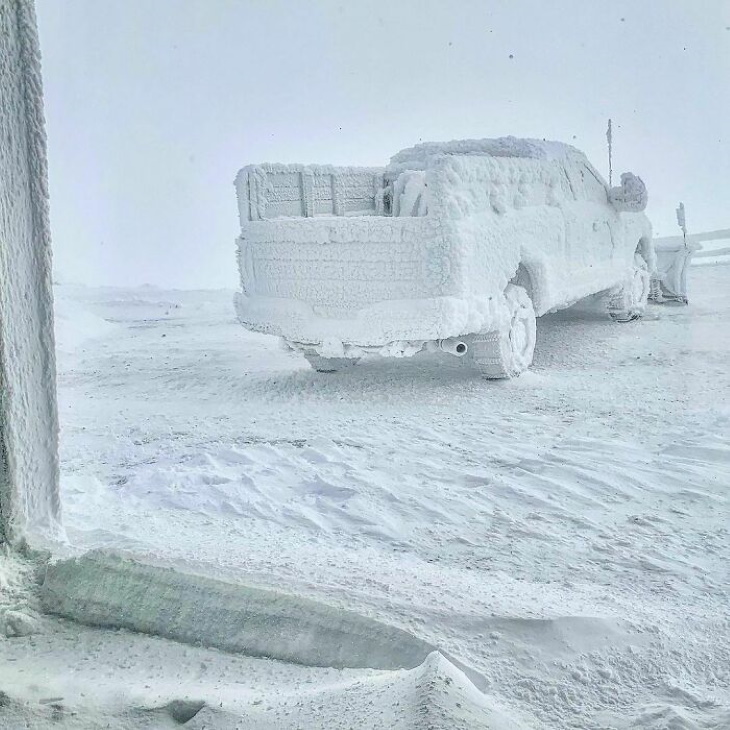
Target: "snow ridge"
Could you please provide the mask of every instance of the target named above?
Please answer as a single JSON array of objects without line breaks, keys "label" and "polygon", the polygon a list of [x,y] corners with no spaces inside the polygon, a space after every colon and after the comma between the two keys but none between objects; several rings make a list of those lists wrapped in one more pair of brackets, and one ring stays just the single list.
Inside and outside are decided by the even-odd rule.
[{"label": "snow ridge", "polygon": [[98,550],[77,558],[49,565],[40,597],[46,611],[94,626],[125,628],[143,633],[158,635],[196,645],[203,645],[310,666],[388,669],[412,668],[422,663],[435,647],[402,630],[346,610],[330,607],[312,600],[275,591],[228,583],[143,563]]}]

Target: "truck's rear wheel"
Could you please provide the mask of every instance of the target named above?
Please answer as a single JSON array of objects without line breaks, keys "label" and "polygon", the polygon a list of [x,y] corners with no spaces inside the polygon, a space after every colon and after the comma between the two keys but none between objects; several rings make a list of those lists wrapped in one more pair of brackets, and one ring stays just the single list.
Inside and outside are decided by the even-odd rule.
[{"label": "truck's rear wheel", "polygon": [[310,353],[304,352],[304,356],[310,365],[315,371],[323,373],[331,373],[354,367],[358,363],[358,358],[329,358],[323,357],[315,353]]},{"label": "truck's rear wheel", "polygon": [[505,290],[505,298],[509,313],[509,324],[498,330],[475,335],[470,342],[467,356],[472,367],[478,370],[484,377],[492,379],[513,378],[527,370],[532,363],[536,341],[536,317],[532,301],[524,288],[510,283]]}]

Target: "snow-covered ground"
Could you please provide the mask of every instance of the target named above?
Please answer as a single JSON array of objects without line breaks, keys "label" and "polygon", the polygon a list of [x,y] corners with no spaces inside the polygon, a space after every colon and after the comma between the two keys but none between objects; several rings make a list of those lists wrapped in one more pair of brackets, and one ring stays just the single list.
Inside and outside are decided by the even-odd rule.
[{"label": "snow-covered ground", "polygon": [[694,254],[694,263],[697,265],[708,265],[725,264],[730,263],[730,238],[726,238],[702,242],[702,249]]},{"label": "snow-covered ground", "polygon": [[[60,393],[63,518],[74,550],[106,546],[234,582],[278,588],[401,627],[459,660],[485,694],[451,664],[434,657],[416,671],[318,670],[178,646],[164,640],[58,625],[29,648],[14,638],[14,665],[31,674],[44,668],[53,690],[24,690],[29,698],[61,691],[72,706],[93,676],[101,678],[92,694],[98,713],[119,716],[119,682],[143,709],[130,727],[165,727],[171,712],[148,710],[182,696],[208,702],[209,718],[199,726],[231,728],[245,714],[251,727],[338,727],[334,717],[358,727],[424,727],[423,706],[433,707],[429,722],[441,726],[504,728],[727,729],[730,725],[730,337],[730,265],[692,267],[689,306],[652,306],[641,322],[620,325],[587,310],[570,310],[540,319],[534,369],[514,382],[486,382],[453,360],[425,355],[406,360],[365,362],[350,372],[315,374],[300,356],[281,349],[273,338],[247,332],[234,321],[231,292],[58,288]],[[61,681],[57,677],[69,656],[88,656]],[[457,686],[446,705],[436,696]],[[13,687],[26,687],[16,672]]]}]

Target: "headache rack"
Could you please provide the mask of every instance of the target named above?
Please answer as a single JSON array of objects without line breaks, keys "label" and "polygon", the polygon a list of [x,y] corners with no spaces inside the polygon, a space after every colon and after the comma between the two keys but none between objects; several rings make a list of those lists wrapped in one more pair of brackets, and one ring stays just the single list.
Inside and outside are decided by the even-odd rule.
[{"label": "headache rack", "polygon": [[390,208],[383,168],[370,168],[265,164],[248,166],[241,170],[236,179],[236,185],[241,223],[291,217],[311,218],[321,216],[390,216]]}]

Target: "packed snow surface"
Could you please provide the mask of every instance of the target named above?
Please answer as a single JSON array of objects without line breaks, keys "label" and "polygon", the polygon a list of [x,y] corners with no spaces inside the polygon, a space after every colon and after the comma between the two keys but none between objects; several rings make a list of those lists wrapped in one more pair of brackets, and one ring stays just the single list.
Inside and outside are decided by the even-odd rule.
[{"label": "packed snow surface", "polygon": [[439,650],[426,666],[400,670],[311,668],[176,645],[165,640],[63,625],[33,640],[16,638],[1,645],[10,662],[0,661],[0,688],[24,704],[13,711],[53,713],[38,701],[61,696],[64,711],[94,711],[144,728],[141,718],[169,716],[169,702],[196,701],[205,712],[190,727],[235,728],[235,718],[257,718],[251,727],[373,727],[480,727],[456,712],[473,712],[490,728],[629,730],[726,730],[730,725],[729,507],[730,461],[730,341],[730,266],[700,266],[690,270],[690,306],[651,306],[642,321],[621,326],[587,310],[574,309],[540,319],[534,370],[514,381],[489,384],[450,359],[419,355],[406,362],[375,361],[335,375],[316,374],[299,355],[278,348],[275,338],[249,333],[236,324],[229,292],[128,291],[58,287],[57,297],[115,324],[114,332],[60,354],[64,520],[74,549],[109,548],[209,577],[300,596],[398,628]]}]

